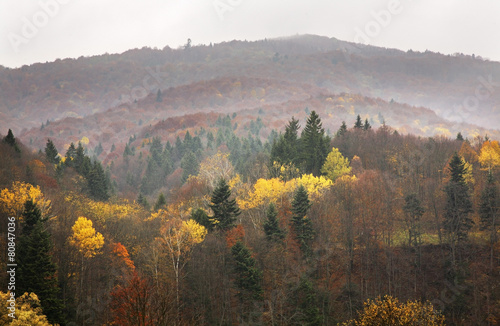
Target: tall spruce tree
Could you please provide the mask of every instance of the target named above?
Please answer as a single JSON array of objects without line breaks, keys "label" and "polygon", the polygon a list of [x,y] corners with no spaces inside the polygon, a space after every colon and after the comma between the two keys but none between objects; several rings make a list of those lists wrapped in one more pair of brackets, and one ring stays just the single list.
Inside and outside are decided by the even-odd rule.
[{"label": "tall spruce tree", "polygon": [[295,237],[299,245],[301,250],[306,257],[312,254],[311,242],[312,243],[315,234],[313,229],[311,220],[306,216],[307,212],[311,206],[307,191],[303,185],[300,185],[296,191],[292,203],[292,209],[293,215],[291,221],[291,226]]},{"label": "tall spruce tree", "polygon": [[90,196],[94,199],[101,201],[105,201],[109,199],[109,182],[104,171],[100,162],[94,161],[94,162],[90,171],[87,178],[87,183]]},{"label": "tall spruce tree", "polygon": [[183,183],[186,182],[189,177],[190,176],[194,176],[198,174],[200,164],[196,156],[193,152],[189,151],[184,156],[181,161],[181,167],[183,170],[181,180]]},{"label": "tall spruce tree", "polygon": [[285,128],[285,133],[280,135],[277,139],[274,140],[271,150],[270,162],[271,166],[276,162],[282,165],[291,163],[295,164],[298,158],[297,156],[299,149],[299,144],[298,131],[300,127],[299,122],[293,116]]},{"label": "tall spruce tree", "polygon": [[235,282],[238,291],[237,295],[241,301],[248,300],[258,300],[262,299],[262,288],[260,283],[262,279],[262,273],[256,266],[256,261],[251,252],[241,241],[237,241],[236,244],[231,247],[231,252],[235,262],[234,271],[236,275]]},{"label": "tall spruce tree", "polygon": [[479,213],[481,225],[481,230],[488,230],[490,233],[490,243],[492,244],[496,243],[497,239],[497,235],[499,226],[498,215],[500,208],[500,199],[498,195],[497,190],[491,170],[488,175],[487,183],[482,193],[479,208]]},{"label": "tall spruce tree", "polygon": [[371,125],[366,117],[363,127],[363,131],[364,130],[366,131],[371,129]]},{"label": "tall spruce tree", "polygon": [[300,143],[300,157],[302,166],[305,173],[311,173],[315,176],[318,176],[322,173],[320,171],[326,159],[329,149],[330,138],[325,135],[321,120],[314,110],[312,111],[308,118],[306,125],[301,134]]},{"label": "tall spruce tree", "polygon": [[57,266],[52,262],[51,257],[52,244],[50,234],[46,231],[40,210],[31,200],[27,200],[24,207],[21,233],[18,240],[17,255],[18,272],[17,277],[17,292],[20,295],[26,292],[33,292],[39,297],[43,312],[51,323],[55,323],[64,324],[63,313],[64,307],[60,297],[60,291],[57,278]]},{"label": "tall spruce tree", "polygon": [[45,150],[45,154],[48,161],[53,164],[58,164],[60,160],[59,155],[58,157],[59,154],[54,144],[51,139],[48,139],[46,145]]},{"label": "tall spruce tree", "polygon": [[322,325],[322,317],[320,313],[320,309],[318,307],[318,302],[315,289],[312,282],[305,275],[300,278],[299,286],[294,292],[294,297],[296,301],[296,305],[299,313],[295,317],[299,325],[316,326]]},{"label": "tall spruce tree", "polygon": [[450,179],[445,189],[447,200],[445,208],[444,221],[444,228],[451,237],[451,240],[453,244],[461,242],[467,239],[468,233],[473,224],[473,220],[468,216],[473,212],[472,205],[469,193],[469,189],[465,181],[465,173],[466,175],[465,163],[461,157],[455,152],[449,164]]},{"label": "tall spruce tree", "polygon": [[166,199],[163,193],[160,193],[154,206],[154,211],[157,211],[165,206],[167,203]]},{"label": "tall spruce tree", "polygon": [[270,203],[268,207],[267,214],[266,213],[267,218],[263,225],[264,230],[267,240],[273,242],[278,242],[284,239],[285,235],[285,231],[279,227],[279,224],[277,216],[278,214],[276,207],[274,203]]},{"label": "tall spruce tree", "polygon": [[76,149],[74,143],[72,142],[69,147],[66,153],[65,158],[64,164],[69,167],[73,167],[74,166],[74,162],[73,161],[76,155]]},{"label": "tall spruce tree", "polygon": [[354,128],[357,129],[362,129],[363,127],[363,123],[359,114],[358,113],[356,121],[354,125]]},{"label": "tall spruce tree", "polygon": [[18,145],[11,129],[9,129],[8,132],[7,136],[4,137],[3,141],[15,149],[16,152],[20,153],[21,151]]},{"label": "tall spruce tree", "polygon": [[212,217],[216,229],[224,231],[231,229],[235,226],[236,217],[240,215],[241,212],[236,203],[236,199],[229,199],[231,192],[229,186],[225,180],[221,178],[218,183],[212,194],[211,202],[209,206],[212,210],[214,214]]},{"label": "tall spruce tree", "polygon": [[337,132],[336,136],[343,136],[347,131],[347,126],[345,122],[346,121],[342,121],[342,125],[341,126]]}]

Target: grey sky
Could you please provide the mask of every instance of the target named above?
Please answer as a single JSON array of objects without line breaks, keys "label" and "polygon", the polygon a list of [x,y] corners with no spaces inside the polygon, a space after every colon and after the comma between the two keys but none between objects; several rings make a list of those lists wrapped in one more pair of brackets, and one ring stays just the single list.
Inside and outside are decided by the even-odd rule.
[{"label": "grey sky", "polygon": [[500,1],[494,0],[337,0],[188,0],[105,0],[0,0],[0,65],[15,67],[36,62],[52,61],[59,58],[86,56],[106,53],[118,53],[131,49],[145,46],[162,48],[167,45],[176,48],[186,43],[187,38],[192,38],[193,45],[215,43],[234,40],[254,40],[300,34],[316,34],[351,41],[360,41],[379,46],[422,51],[429,50],[449,54],[457,52],[479,55],[500,62],[500,46],[498,40],[500,9]]}]

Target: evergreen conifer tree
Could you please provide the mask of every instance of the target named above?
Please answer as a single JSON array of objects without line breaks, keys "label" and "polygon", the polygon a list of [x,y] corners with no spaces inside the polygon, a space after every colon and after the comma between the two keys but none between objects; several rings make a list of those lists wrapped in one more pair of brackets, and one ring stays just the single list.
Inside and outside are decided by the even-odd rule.
[{"label": "evergreen conifer tree", "polygon": [[367,118],[366,118],[363,126],[363,130],[365,130],[366,131],[371,129],[371,126]]},{"label": "evergreen conifer tree", "polygon": [[278,213],[276,207],[274,203],[270,203],[267,212],[267,219],[263,225],[265,234],[268,241],[277,242],[281,241],[285,236],[285,231],[280,228],[277,217]]},{"label": "evergreen conifer tree", "polygon": [[330,141],[329,137],[325,135],[325,132],[322,126],[321,120],[314,110],[312,111],[307,121],[304,129],[302,132],[300,140],[300,157],[305,173],[311,173],[316,176],[320,176],[320,171],[326,159],[329,150],[329,146]]},{"label": "evergreen conifer tree", "polygon": [[236,199],[229,199],[231,192],[229,186],[223,178],[221,178],[218,183],[212,194],[211,202],[209,206],[212,210],[214,214],[212,218],[214,222],[216,229],[220,230],[225,231],[234,227],[235,225],[236,217],[240,215],[241,212],[236,203]]},{"label": "evergreen conifer tree", "polygon": [[293,215],[291,221],[291,226],[297,241],[299,244],[301,250],[305,256],[310,256],[312,253],[311,247],[311,243],[314,238],[314,232],[311,220],[306,216],[307,212],[311,206],[307,191],[303,185],[300,185],[296,191],[292,203],[292,209]]},{"label": "evergreen conifer tree", "polygon": [[47,142],[45,149],[45,154],[48,161],[53,164],[58,164],[60,160],[59,156],[57,155],[59,154],[52,140],[48,139]]},{"label": "evergreen conifer tree", "polygon": [[358,129],[362,129],[363,127],[363,123],[359,114],[358,115],[356,121],[354,125],[354,128]]},{"label": "evergreen conifer tree", "polygon": [[490,230],[490,241],[492,244],[497,242],[497,235],[499,222],[498,219],[498,215],[500,208],[500,199],[497,193],[497,189],[491,171],[490,171],[488,175],[487,184],[485,188],[482,193],[480,201],[479,209],[479,213],[481,225],[481,230]]},{"label": "evergreen conifer tree", "polygon": [[157,211],[161,208],[165,206],[167,202],[166,201],[165,197],[163,193],[160,193],[154,206],[154,211]]},{"label": "evergreen conifer tree", "polygon": [[336,136],[343,136],[347,131],[347,126],[345,122],[346,121],[342,121],[342,125],[341,126],[337,132]]},{"label": "evergreen conifer tree", "polygon": [[88,189],[90,195],[93,199],[101,201],[105,201],[109,199],[108,187],[109,183],[106,176],[104,171],[100,162],[95,161],[92,166],[87,178]]},{"label": "evergreen conifer tree", "polygon": [[231,252],[235,262],[234,271],[236,275],[235,282],[236,286],[239,290],[237,294],[241,301],[250,300],[258,300],[262,299],[262,288],[260,283],[262,279],[262,273],[256,266],[256,261],[252,256],[251,251],[239,240],[236,244],[231,247]]},{"label": "evergreen conifer tree", "polygon": [[454,243],[460,242],[466,239],[469,231],[473,224],[473,220],[469,216],[472,211],[472,203],[470,199],[469,190],[464,177],[466,172],[465,163],[459,155],[455,152],[449,164],[450,180],[446,186],[445,191],[447,196],[447,200],[445,208],[444,220],[444,228],[448,234],[452,237],[451,240]]},{"label": "evergreen conifer tree", "polygon": [[39,298],[42,306],[43,312],[51,323],[55,323],[64,324],[63,313],[64,306],[60,298],[60,291],[57,278],[57,268],[51,259],[52,242],[50,234],[46,231],[39,208],[29,199],[25,204],[23,215],[23,226],[18,240],[17,255],[18,272],[16,281],[17,291],[20,295],[26,292],[34,292]]}]

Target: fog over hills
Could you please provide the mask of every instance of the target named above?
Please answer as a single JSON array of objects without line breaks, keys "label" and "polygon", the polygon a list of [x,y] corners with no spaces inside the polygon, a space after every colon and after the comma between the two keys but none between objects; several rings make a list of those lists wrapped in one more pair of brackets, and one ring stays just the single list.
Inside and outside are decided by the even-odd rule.
[{"label": "fog over hills", "polygon": [[[316,109],[325,113],[325,124],[332,128],[337,128],[344,119],[350,125],[357,114],[372,121],[376,125],[385,122],[398,130],[428,136],[439,134],[454,136],[459,130],[466,136],[496,134],[500,117],[500,63],[484,60],[480,57],[457,55],[452,56],[429,52],[402,51],[361,45],[330,38],[311,35],[302,35],[254,42],[234,41],[211,45],[187,46],[177,49],[156,49],[146,48],[130,50],[124,53],[59,60],[50,63],[36,64],[15,69],[0,68],[0,113],[2,130],[10,127],[25,140],[41,148],[48,136],[64,143],[85,135],[96,142],[123,141],[147,125],[178,115],[217,112],[260,111],[270,123],[278,110],[292,110]],[[116,119],[109,118],[125,108],[128,113]],[[120,124],[121,131],[109,125],[108,119]],[[163,101],[155,101],[159,89]]]}]

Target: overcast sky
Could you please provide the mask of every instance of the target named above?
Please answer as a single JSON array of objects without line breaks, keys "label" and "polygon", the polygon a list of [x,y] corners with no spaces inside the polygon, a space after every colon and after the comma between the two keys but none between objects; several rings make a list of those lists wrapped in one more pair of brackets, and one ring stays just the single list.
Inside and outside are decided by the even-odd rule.
[{"label": "overcast sky", "polygon": [[495,0],[270,0],[74,0],[0,0],[0,65],[12,67],[70,57],[74,58],[106,53],[120,53],[130,49],[146,46],[162,48],[167,45],[175,49],[191,38],[193,45],[215,43],[234,40],[255,40],[300,34],[314,34],[405,50],[411,49],[421,51],[429,50],[446,54],[461,53],[478,55],[500,62],[500,44],[498,39],[500,28],[500,1]]}]

